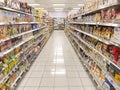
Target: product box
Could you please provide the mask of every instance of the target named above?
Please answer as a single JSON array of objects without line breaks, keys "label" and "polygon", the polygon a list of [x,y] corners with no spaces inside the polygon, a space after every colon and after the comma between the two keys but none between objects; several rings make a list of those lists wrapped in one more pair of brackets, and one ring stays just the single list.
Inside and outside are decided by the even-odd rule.
[{"label": "product box", "polygon": [[8,66],[4,68],[6,69],[3,70],[5,76],[8,75],[9,71],[9,67]]},{"label": "product box", "polygon": [[20,4],[19,0],[11,0],[10,3],[10,7],[14,9],[20,10]]},{"label": "product box", "polygon": [[4,0],[0,0],[0,6],[5,6]]},{"label": "product box", "polygon": [[111,37],[111,41],[116,42],[114,43],[119,43],[120,45],[120,28],[114,28],[114,34],[112,38]]}]

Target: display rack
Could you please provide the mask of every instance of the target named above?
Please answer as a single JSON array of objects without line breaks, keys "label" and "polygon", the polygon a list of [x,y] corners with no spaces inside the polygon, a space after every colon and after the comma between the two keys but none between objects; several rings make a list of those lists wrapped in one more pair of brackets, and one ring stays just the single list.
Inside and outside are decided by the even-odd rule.
[{"label": "display rack", "polygon": [[67,21],[69,22],[66,26],[65,32],[71,43],[81,61],[89,73],[92,77],[92,79],[96,82],[98,90],[120,90],[120,58],[119,60],[120,54],[120,38],[119,40],[120,34],[120,27],[119,20],[120,10],[118,9],[120,5],[119,1],[117,0],[116,0],[112,3],[111,4],[111,0],[102,1],[102,0],[94,0],[90,2],[87,2],[85,6],[84,7],[84,11],[82,7],[77,14],[70,14],[72,15],[68,16]]},{"label": "display rack", "polygon": [[[17,5],[21,5],[20,3],[24,4],[25,3],[15,0],[18,1],[14,3],[13,1],[9,4],[8,2],[6,6],[6,4],[2,3],[3,6],[0,7],[1,18],[0,21],[0,90],[14,90],[18,83],[20,79],[22,79],[24,75],[22,74],[26,73],[26,70],[28,70],[37,57],[47,41],[52,33],[52,30],[54,30],[50,28],[48,24],[50,24],[44,21],[44,18],[47,18],[45,19],[51,22],[52,18],[48,18],[49,16],[47,13],[45,17],[43,14],[42,15],[43,11],[41,10],[37,10],[27,5],[28,6],[24,7],[26,4],[24,6],[20,6]],[[18,7],[14,7],[10,5],[11,3],[13,4],[18,6]],[[43,19],[43,15],[44,17]]]}]

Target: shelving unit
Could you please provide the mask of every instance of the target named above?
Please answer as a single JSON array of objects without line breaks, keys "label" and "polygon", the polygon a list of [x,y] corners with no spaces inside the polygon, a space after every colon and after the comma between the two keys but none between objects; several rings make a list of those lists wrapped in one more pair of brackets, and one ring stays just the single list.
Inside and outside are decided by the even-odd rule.
[{"label": "shelving unit", "polygon": [[[101,0],[97,0],[92,2],[92,1],[88,4],[87,2],[83,9],[82,7],[79,11],[78,14],[68,16],[67,20],[68,22],[65,29],[66,36],[68,37],[80,60],[82,62],[86,69],[92,77],[93,81],[95,81],[97,85],[98,90],[120,90],[120,66],[119,62],[120,62],[119,58],[120,54],[120,44],[119,35],[120,37],[119,30],[120,26],[119,21],[119,17],[117,16],[120,11],[118,8],[120,5],[120,3],[116,1],[117,2],[112,3],[108,0],[108,3],[107,1],[102,4],[102,0],[100,3],[99,1]],[[114,14],[114,18],[112,15],[106,16],[110,13],[110,14]],[[114,12],[118,12],[116,13],[112,13],[112,11]],[[94,4],[96,3],[97,5]]]},{"label": "shelving unit", "polygon": [[[36,13],[32,13],[37,11],[34,8],[27,6],[29,7],[31,11],[27,12],[25,12],[21,10],[22,6],[19,7],[21,7],[20,10],[12,7],[13,8],[8,7],[9,5],[5,7],[0,7],[0,12],[4,19],[0,19],[0,90],[14,90],[17,85],[19,80],[22,79],[24,72],[25,74],[27,69],[28,70],[34,61],[37,57],[47,41],[52,33],[52,29],[53,30],[44,20],[44,18],[49,21],[52,22],[52,18],[49,17],[47,13],[42,19],[43,16],[38,12],[37,12],[37,16],[36,18]],[[9,14],[5,17],[3,16],[6,14]],[[9,21],[8,19],[9,17]]]}]

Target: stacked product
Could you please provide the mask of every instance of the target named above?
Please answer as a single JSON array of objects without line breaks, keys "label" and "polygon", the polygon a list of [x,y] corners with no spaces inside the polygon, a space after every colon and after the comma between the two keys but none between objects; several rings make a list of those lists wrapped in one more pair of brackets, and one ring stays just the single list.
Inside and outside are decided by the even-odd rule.
[{"label": "stacked product", "polygon": [[[48,31],[47,24],[44,23],[42,17],[43,14],[37,12],[38,11],[27,4],[28,3],[21,2],[17,0],[1,0],[0,5],[1,5],[0,12],[0,53],[0,90],[13,90],[17,84],[20,78],[21,80],[22,76],[30,67],[32,63],[36,58],[43,47],[47,41],[51,33]],[[38,15],[39,16],[36,16],[36,12]],[[39,11],[43,12],[40,10],[39,10]]]},{"label": "stacked product", "polygon": [[82,9],[84,13],[77,11],[81,14],[76,15],[71,18],[71,14],[69,20],[71,20],[69,24],[70,24],[67,32],[69,32],[69,38],[82,62],[84,63],[86,68],[90,73],[93,78],[97,84],[99,89],[102,90],[120,90],[120,37],[120,29],[119,31],[120,23],[120,11],[119,7],[120,5],[119,0],[96,0],[88,2],[87,2],[85,6],[84,5],[84,10]]}]

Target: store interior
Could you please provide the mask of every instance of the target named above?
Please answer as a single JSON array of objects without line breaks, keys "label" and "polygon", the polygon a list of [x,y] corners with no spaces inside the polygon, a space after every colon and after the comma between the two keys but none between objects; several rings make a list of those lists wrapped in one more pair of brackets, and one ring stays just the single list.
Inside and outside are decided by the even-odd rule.
[{"label": "store interior", "polygon": [[120,0],[25,0],[0,0],[0,90],[120,90],[120,7]]}]

